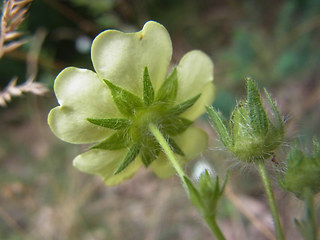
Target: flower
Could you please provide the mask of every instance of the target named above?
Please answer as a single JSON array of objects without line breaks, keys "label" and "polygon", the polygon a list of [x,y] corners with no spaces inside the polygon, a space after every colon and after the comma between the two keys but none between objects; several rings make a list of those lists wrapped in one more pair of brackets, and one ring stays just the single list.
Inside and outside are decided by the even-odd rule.
[{"label": "flower", "polygon": [[200,51],[192,51],[186,54],[167,77],[167,73],[172,54],[172,44],[167,30],[160,24],[153,21],[148,21],[140,32],[132,33],[125,33],[114,30],[108,30],[99,34],[92,43],[91,56],[95,72],[89,70],[69,67],[61,71],[55,80],[54,89],[59,105],[50,111],[48,118],[49,126],[55,135],[66,142],[77,144],[95,143],[88,151],[77,156],[73,161],[73,165],[81,171],[102,177],[106,185],[114,185],[130,177],[138,170],[141,165],[150,166],[159,177],[168,177],[175,172],[163,153],[160,146],[148,129],[150,123],[156,125],[165,137],[181,163],[198,156],[207,146],[207,136],[201,129],[191,126],[194,120],[205,112],[205,105],[210,104],[214,98],[213,73],[213,65],[209,57]]},{"label": "flower", "polygon": [[268,116],[261,101],[261,97],[258,89],[255,83],[251,78],[247,78],[247,100],[243,100],[239,102],[233,111],[230,118],[229,124],[225,126],[224,122],[216,111],[210,107],[206,107],[211,120],[223,144],[238,160],[250,163],[257,161],[264,160],[274,155],[275,150],[280,146],[283,141],[284,135],[284,120],[274,102],[268,92],[265,89],[265,93],[271,109],[274,119]]}]

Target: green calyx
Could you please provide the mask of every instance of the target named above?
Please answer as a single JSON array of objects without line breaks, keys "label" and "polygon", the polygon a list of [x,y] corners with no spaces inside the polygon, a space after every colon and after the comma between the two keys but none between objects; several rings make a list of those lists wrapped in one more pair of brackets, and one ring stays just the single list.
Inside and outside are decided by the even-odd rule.
[{"label": "green calyx", "polygon": [[87,118],[90,123],[102,127],[114,130],[114,134],[94,145],[90,148],[109,150],[115,150],[124,148],[128,148],[128,152],[114,173],[117,174],[124,170],[139,154],[145,166],[149,166],[160,154],[161,147],[149,130],[149,125],[152,124],[156,125],[160,131],[166,138],[172,149],[175,153],[184,156],[183,152],[173,138],[175,136],[185,131],[193,122],[178,116],[190,108],[199,99],[200,94],[181,103],[175,104],[178,89],[177,72],[175,68],[157,92],[154,91],[147,66],[143,73],[143,94],[141,98],[130,92],[114,84],[107,80],[104,80],[110,91],[114,102],[117,107],[124,118],[99,119]]},{"label": "green calyx", "polygon": [[227,125],[218,112],[211,107],[207,107],[207,111],[212,122],[222,142],[228,150],[232,152],[235,157],[244,162],[252,162],[265,159],[271,157],[278,146],[282,143],[284,136],[284,124],[283,119],[269,94],[265,89],[265,93],[273,115],[273,119],[270,119],[267,114],[262,103],[260,94],[255,83],[251,78],[247,78],[247,99],[239,102],[232,113],[228,124]]},{"label": "green calyx", "polygon": [[300,198],[304,198],[304,193],[306,190],[311,192],[311,194],[317,194],[320,190],[320,155],[319,144],[318,140],[314,137],[313,144],[313,152],[310,154],[305,153],[299,149],[295,146],[292,147],[288,155],[287,160],[287,167],[283,177],[279,181],[282,188],[293,193]]},{"label": "green calyx", "polygon": [[192,181],[188,178],[184,177],[185,182],[187,186],[190,199],[197,208],[203,217],[207,218],[216,215],[218,202],[222,195],[228,179],[228,173],[221,187],[220,184],[219,177],[212,178],[207,170],[201,174],[199,181],[197,186],[194,185]]}]

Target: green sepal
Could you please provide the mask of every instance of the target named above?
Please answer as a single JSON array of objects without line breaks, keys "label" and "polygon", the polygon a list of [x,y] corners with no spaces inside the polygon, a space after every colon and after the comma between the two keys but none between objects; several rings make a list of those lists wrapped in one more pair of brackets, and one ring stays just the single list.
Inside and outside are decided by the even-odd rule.
[{"label": "green sepal", "polygon": [[177,105],[173,107],[169,110],[169,114],[175,115],[177,116],[181,114],[187,110],[194,105],[195,102],[200,98],[201,94],[199,94],[194,97],[189,99],[184,102]]},{"label": "green sepal", "polygon": [[118,131],[106,139],[90,147],[90,149],[96,149],[111,150],[115,150],[124,148],[128,146],[128,142],[127,133],[124,131]]},{"label": "green sepal", "polygon": [[193,124],[193,121],[180,117],[167,117],[169,118],[165,118],[165,120],[160,123],[163,133],[166,134],[173,136],[177,135],[183,132],[192,124]]},{"label": "green sepal", "polygon": [[184,181],[187,187],[189,197],[191,201],[198,210],[203,214],[203,213],[205,209],[201,196],[198,190],[194,185],[190,179],[186,176],[184,176]]},{"label": "green sepal", "polygon": [[191,202],[196,206],[203,217],[215,216],[217,210],[217,206],[218,202],[222,195],[224,191],[225,186],[228,179],[228,172],[225,178],[224,182],[220,188],[219,178],[218,176],[213,179],[212,178],[207,170],[201,174],[197,187],[195,187],[193,183],[186,177],[183,178],[187,186],[188,191]]},{"label": "green sepal", "polygon": [[147,106],[151,105],[154,101],[154,88],[153,88],[149,73],[147,67],[145,67],[143,77],[143,99],[146,106]]},{"label": "green sepal", "polygon": [[133,116],[136,110],[139,108],[143,107],[144,105],[143,101],[137,96],[126,90],[120,87],[115,85],[109,81],[108,80],[104,80],[104,81],[108,86],[111,92],[114,101],[116,105],[120,112],[126,116]]},{"label": "green sepal", "polygon": [[115,175],[121,172],[132,162],[133,162],[139,153],[140,151],[140,144],[136,143],[137,144],[133,144],[127,153],[125,157],[117,169],[114,173],[114,175]]},{"label": "green sepal", "polygon": [[219,190],[219,178],[217,175],[213,181],[207,171],[204,171],[206,172],[202,174],[199,182],[199,186],[200,192],[204,202],[207,209],[207,214],[210,215],[215,215],[218,202],[219,198],[220,200],[221,193]]},{"label": "green sepal", "polygon": [[178,86],[178,82],[177,71],[175,67],[168,77],[163,83],[159,90],[158,91],[156,97],[156,101],[161,102],[169,103],[173,103],[177,95]]},{"label": "green sepal", "polygon": [[262,104],[260,94],[256,85],[252,79],[251,78],[247,78],[247,88],[249,115],[250,124],[254,132],[261,135],[265,135],[268,131],[268,121],[267,116]]},{"label": "green sepal", "polygon": [[181,149],[178,145],[173,139],[174,138],[168,137],[167,136],[167,140],[173,152],[181,156],[185,156],[185,155]]},{"label": "green sepal", "polygon": [[229,131],[223,122],[219,114],[211,107],[208,107],[207,105],[206,109],[209,115],[210,119],[216,130],[222,142],[226,147],[230,147],[232,144],[232,142]]},{"label": "green sepal", "polygon": [[274,101],[271,97],[267,90],[265,88],[264,90],[265,94],[269,103],[271,107],[271,109],[275,118],[276,124],[277,124],[277,128],[281,131],[282,135],[284,134],[284,123],[283,118],[280,113]]},{"label": "green sepal", "polygon": [[128,128],[131,124],[131,121],[127,119],[118,118],[102,119],[87,118],[88,121],[93,124],[103,127],[115,130],[119,130]]},{"label": "green sepal", "polygon": [[144,140],[142,145],[141,146],[140,153],[141,159],[144,165],[147,167],[158,157],[161,151],[161,148],[159,144],[153,136],[149,135]]}]

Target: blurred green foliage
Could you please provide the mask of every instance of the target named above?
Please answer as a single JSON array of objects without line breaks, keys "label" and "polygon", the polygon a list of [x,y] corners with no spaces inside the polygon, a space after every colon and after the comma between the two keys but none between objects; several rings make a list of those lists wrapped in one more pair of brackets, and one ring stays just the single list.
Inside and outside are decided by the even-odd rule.
[{"label": "blurred green foliage", "polygon": [[278,14],[275,17],[274,24],[267,26],[259,24],[253,24],[249,19],[244,23],[240,23],[234,30],[234,35],[230,47],[222,55],[222,59],[223,65],[229,66],[232,70],[227,73],[226,77],[232,81],[228,84],[235,86],[240,79],[249,74],[253,77],[261,82],[266,86],[273,84],[280,84],[285,81],[296,80],[296,81],[307,78],[318,70],[320,61],[320,50],[318,46],[320,39],[320,34],[319,30],[320,24],[320,2],[316,0],[303,1],[297,0],[284,1],[277,10]]}]

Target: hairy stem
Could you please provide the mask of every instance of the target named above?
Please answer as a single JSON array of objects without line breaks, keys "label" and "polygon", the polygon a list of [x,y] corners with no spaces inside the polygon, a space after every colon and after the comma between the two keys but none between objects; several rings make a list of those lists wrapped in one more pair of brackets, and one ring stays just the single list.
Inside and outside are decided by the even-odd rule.
[{"label": "hairy stem", "polygon": [[184,178],[186,175],[183,170],[179,163],[176,159],[173,152],[170,147],[166,140],[162,134],[159,130],[154,124],[150,124],[149,127],[149,129],[151,132],[155,137],[159,143],[163,150],[166,155],[170,161],[172,165],[176,171],[184,185],[186,187]]},{"label": "hairy stem", "polygon": [[[189,195],[187,184],[186,185],[185,178],[187,176],[184,171],[175,157],[173,152],[170,147],[168,143],[162,134],[159,130],[154,124],[150,124],[149,127],[150,132],[152,133],[159,143],[167,157],[176,171],[184,187],[184,188],[188,195]],[[225,238],[222,232],[217,224],[215,215],[209,215],[203,217],[206,222],[218,240],[225,240]]]},{"label": "hairy stem", "polygon": [[273,191],[271,185],[269,177],[265,166],[263,161],[259,161],[258,163],[258,167],[261,178],[266,192],[269,205],[270,209],[273,219],[276,235],[277,239],[279,240],[283,240],[285,239],[284,235],[280,221],[279,213],[276,205]]}]

